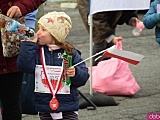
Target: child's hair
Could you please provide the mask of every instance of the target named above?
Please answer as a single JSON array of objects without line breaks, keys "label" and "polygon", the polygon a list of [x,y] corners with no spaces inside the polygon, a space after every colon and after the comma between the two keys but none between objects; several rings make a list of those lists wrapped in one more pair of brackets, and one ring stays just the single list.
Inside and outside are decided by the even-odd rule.
[{"label": "child's hair", "polygon": [[67,54],[69,55],[73,55],[73,54],[72,50],[76,48],[72,45],[72,44],[67,41],[63,40],[63,42],[60,41],[60,42],[57,40],[55,40],[55,44],[64,49]]},{"label": "child's hair", "polygon": [[64,49],[65,50],[67,54],[71,55],[72,53],[72,49],[75,47],[69,43],[70,42],[65,41],[65,39],[69,32],[71,28],[72,24],[71,19],[67,14],[63,12],[59,12],[53,11],[54,12],[50,12],[40,18],[38,22],[39,23],[47,29],[56,40],[55,39],[56,45],[57,45]]}]

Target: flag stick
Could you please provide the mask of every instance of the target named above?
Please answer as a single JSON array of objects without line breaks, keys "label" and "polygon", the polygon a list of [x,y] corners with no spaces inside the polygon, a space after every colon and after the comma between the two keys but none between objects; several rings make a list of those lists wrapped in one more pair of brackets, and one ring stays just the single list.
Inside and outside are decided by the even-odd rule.
[{"label": "flag stick", "polygon": [[106,51],[107,51],[108,47],[107,49],[101,51],[91,56],[80,62],[72,66],[74,66],[74,67],[90,59]]},{"label": "flag stick", "polygon": [[[90,27],[90,56],[92,56],[91,58],[93,58],[93,56],[91,55],[93,55],[92,51],[93,49],[93,45],[92,41],[93,37],[93,19],[92,21],[93,16],[91,15],[89,15],[88,20],[89,23],[88,23]],[[88,58],[90,59],[90,69],[91,67],[90,72],[90,95],[93,95],[92,82],[92,69],[93,63],[92,59]]]}]

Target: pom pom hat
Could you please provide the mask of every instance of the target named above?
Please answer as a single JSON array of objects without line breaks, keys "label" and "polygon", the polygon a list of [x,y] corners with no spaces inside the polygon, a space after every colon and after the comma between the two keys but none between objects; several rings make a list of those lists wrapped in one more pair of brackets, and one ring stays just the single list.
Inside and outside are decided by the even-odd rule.
[{"label": "pom pom hat", "polygon": [[54,12],[50,12],[40,18],[38,22],[40,24],[47,30],[60,42],[61,42],[65,39],[69,32],[71,28],[72,24],[71,19],[68,15],[63,12],[59,12],[53,11]]}]

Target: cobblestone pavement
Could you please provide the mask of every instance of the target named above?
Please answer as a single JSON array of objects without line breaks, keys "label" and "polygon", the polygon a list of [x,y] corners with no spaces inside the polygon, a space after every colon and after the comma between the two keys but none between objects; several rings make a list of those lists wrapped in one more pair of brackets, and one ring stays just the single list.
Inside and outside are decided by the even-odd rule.
[{"label": "cobblestone pavement", "polygon": [[[160,70],[159,66],[160,62],[160,50],[159,46],[155,43],[154,29],[150,30],[144,29],[142,33],[139,37],[134,37],[131,32],[133,28],[129,26],[125,25],[121,26],[118,26],[117,31],[117,35],[119,35],[123,36],[124,40],[123,41],[123,49],[138,53],[143,55],[146,57],[137,65],[131,65],[130,63],[130,68],[136,80],[139,84],[141,88],[140,90],[135,96],[131,97],[117,96],[113,96],[113,97],[117,103],[118,101],[119,105],[117,106],[109,106],[99,107],[95,110],[80,109],[79,112],[79,120],[147,120],[146,117],[147,113],[154,112],[159,112],[160,114]],[[83,25],[77,9],[66,9],[56,8],[53,4],[51,8],[50,5],[46,5],[48,6],[45,6],[45,12],[56,10],[57,11],[64,11],[68,14],[69,14],[72,19],[73,23],[73,27],[67,39],[68,40],[76,46],[82,52],[82,56],[84,59],[89,57],[89,35]],[[89,93],[90,91],[90,83],[88,82],[87,84],[79,89],[82,93]],[[34,116],[28,115],[27,116],[23,116],[23,120],[39,120],[38,116]],[[143,15],[144,14],[139,14],[139,18],[142,19]],[[89,66],[89,61],[87,61],[87,66]]]}]

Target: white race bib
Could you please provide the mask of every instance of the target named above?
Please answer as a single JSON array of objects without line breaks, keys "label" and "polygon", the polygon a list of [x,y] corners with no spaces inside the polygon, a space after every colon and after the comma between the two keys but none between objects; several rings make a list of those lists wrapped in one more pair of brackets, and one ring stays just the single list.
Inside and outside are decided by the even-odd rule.
[{"label": "white race bib", "polygon": [[[47,84],[47,79],[45,77],[43,70],[42,65],[36,65],[35,72],[35,92],[46,93],[51,93]],[[48,78],[51,82],[53,89],[54,90],[55,90],[57,83],[58,80],[61,79],[63,68],[60,66],[46,66],[46,73],[48,76]],[[63,84],[61,80],[60,83],[57,94],[70,94],[70,86]]]}]

